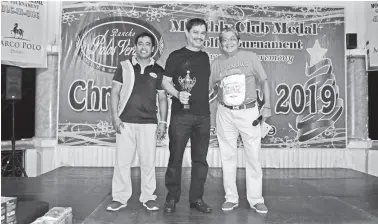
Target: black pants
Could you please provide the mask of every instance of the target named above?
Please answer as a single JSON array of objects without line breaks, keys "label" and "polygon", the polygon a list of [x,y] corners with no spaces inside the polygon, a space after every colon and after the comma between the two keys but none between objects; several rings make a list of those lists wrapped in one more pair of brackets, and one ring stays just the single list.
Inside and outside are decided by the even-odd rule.
[{"label": "black pants", "polygon": [[210,116],[199,116],[183,112],[181,113],[172,115],[169,128],[169,146],[170,156],[168,166],[165,177],[165,182],[168,192],[166,199],[168,201],[174,200],[178,203],[181,193],[181,180],[183,155],[189,138],[191,139],[191,157],[192,161],[191,180],[189,195],[189,201],[194,202],[199,199],[202,199],[204,192],[204,186],[208,171],[208,164],[206,159],[209,145],[210,131]]}]

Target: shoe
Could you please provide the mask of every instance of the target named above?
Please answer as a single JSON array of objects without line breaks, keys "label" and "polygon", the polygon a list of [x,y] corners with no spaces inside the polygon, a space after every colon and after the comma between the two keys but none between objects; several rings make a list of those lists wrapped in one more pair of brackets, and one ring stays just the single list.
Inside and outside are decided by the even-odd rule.
[{"label": "shoe", "polygon": [[106,210],[109,211],[117,211],[127,206],[127,204],[123,204],[117,201],[113,201],[113,202],[109,204]]},{"label": "shoe", "polygon": [[191,202],[190,204],[190,208],[194,208],[203,213],[211,213],[212,211],[211,207],[208,205],[202,200],[198,200],[195,202]]},{"label": "shoe", "polygon": [[165,202],[164,212],[169,213],[174,213],[176,209],[176,203],[173,199],[172,201],[169,201]]},{"label": "shoe", "polygon": [[266,207],[264,203],[258,203],[253,206],[250,207],[255,210],[255,211],[259,213],[266,214],[268,212],[268,208]]},{"label": "shoe", "polygon": [[227,201],[226,202],[222,204],[222,210],[225,211],[230,211],[237,207],[238,207],[238,203],[234,203]]},{"label": "shoe", "polygon": [[159,210],[159,206],[156,202],[155,200],[150,200],[144,203],[143,202],[143,206],[148,210],[151,211],[155,211]]}]

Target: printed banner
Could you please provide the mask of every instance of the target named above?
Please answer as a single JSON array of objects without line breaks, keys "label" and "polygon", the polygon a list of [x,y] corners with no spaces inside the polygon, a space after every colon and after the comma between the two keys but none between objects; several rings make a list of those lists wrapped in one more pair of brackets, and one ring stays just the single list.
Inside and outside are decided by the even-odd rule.
[{"label": "printed banner", "polygon": [[[186,45],[185,24],[188,19],[198,17],[204,19],[208,25],[208,33],[204,49],[208,54],[211,61],[220,55],[218,34],[225,25],[235,27],[241,34],[240,48],[255,52],[262,63],[268,77],[271,88],[272,116],[268,122],[274,127],[262,141],[262,147],[293,147],[344,148],[346,144],[345,65],[344,8],[334,7],[316,7],[256,5],[167,4],[114,3],[67,3],[63,5],[62,48],[59,100],[59,144],[74,146],[82,145],[115,146],[115,133],[111,124],[110,101],[110,93],[112,78],[117,65],[120,61],[131,58],[135,53],[134,38],[139,32],[147,31],[153,34],[158,44],[154,53],[154,58],[163,68],[169,53]],[[210,147],[218,147],[216,135],[211,135]],[[158,142],[158,146],[168,147],[168,137]],[[240,140],[238,146],[243,147]],[[263,100],[260,94],[259,101]]]},{"label": "printed banner", "polygon": [[47,41],[46,35],[47,27],[47,1],[2,1],[1,4],[2,11],[1,12],[1,56],[2,64],[6,64],[22,67],[47,68],[47,51],[46,53]]},{"label": "printed banner", "polygon": [[365,2],[366,6],[366,30],[367,52],[367,69],[370,70],[378,70],[378,2]]}]

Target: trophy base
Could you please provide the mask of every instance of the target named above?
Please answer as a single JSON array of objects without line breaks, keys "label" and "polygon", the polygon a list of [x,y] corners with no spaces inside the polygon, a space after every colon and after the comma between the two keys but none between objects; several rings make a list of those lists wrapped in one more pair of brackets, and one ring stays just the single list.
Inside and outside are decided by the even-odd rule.
[{"label": "trophy base", "polygon": [[190,104],[182,104],[181,109],[184,110],[189,110],[190,108]]}]

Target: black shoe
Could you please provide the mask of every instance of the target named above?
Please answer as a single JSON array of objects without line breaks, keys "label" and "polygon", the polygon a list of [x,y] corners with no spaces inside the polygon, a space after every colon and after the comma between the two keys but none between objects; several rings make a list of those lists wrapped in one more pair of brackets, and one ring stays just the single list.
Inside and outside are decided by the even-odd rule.
[{"label": "black shoe", "polygon": [[173,199],[172,201],[169,201],[165,202],[164,208],[164,212],[169,213],[174,213],[176,209],[176,203]]},{"label": "black shoe", "polygon": [[212,212],[212,208],[208,205],[202,200],[199,200],[195,202],[191,202],[190,204],[190,208],[194,208],[203,213],[210,213]]}]

